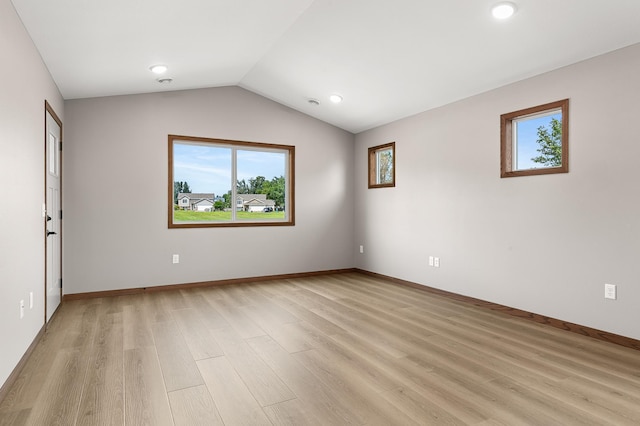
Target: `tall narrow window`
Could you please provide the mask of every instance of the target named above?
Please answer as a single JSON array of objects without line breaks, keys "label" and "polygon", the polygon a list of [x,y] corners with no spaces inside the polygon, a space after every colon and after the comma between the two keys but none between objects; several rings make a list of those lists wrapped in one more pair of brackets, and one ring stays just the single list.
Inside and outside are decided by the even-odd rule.
[{"label": "tall narrow window", "polygon": [[294,165],[295,147],[292,146],[169,135],[169,228],[182,228],[233,226],[273,226],[294,225]]},{"label": "tall narrow window", "polygon": [[568,99],[563,100],[501,115],[501,177],[508,177],[560,173],[568,173]]},{"label": "tall narrow window", "polygon": [[369,176],[368,178],[369,188],[391,187],[395,187],[395,142],[390,143],[369,148],[368,153]]}]

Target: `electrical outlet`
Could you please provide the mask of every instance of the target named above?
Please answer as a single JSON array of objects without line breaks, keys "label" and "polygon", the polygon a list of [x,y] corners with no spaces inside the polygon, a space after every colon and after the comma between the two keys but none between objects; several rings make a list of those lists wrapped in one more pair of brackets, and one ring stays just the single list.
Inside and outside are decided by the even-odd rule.
[{"label": "electrical outlet", "polygon": [[429,266],[432,267],[434,266],[434,258],[433,256],[429,256],[428,261]]},{"label": "electrical outlet", "polygon": [[605,296],[603,296],[607,299],[613,299],[613,300],[617,299],[617,290],[616,285],[612,284],[605,284]]},{"label": "electrical outlet", "polygon": [[179,254],[173,254],[173,258],[172,260],[173,264],[179,264],[180,260],[179,259]]},{"label": "electrical outlet", "polygon": [[359,251],[361,254],[364,253],[364,246],[362,245],[359,246]]},{"label": "electrical outlet", "polygon": [[434,257],[434,266],[437,268],[441,267],[440,266],[440,261],[439,257]]},{"label": "electrical outlet", "polygon": [[20,300],[20,318],[21,320],[24,316],[25,305],[24,300]]}]

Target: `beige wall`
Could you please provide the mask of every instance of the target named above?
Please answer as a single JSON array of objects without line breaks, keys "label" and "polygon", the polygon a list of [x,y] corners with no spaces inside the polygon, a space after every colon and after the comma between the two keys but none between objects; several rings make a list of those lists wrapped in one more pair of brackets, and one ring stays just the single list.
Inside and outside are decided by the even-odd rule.
[{"label": "beige wall", "polygon": [[[48,100],[58,115],[64,120],[62,98],[9,0],[0,0],[0,50],[2,57],[0,76],[2,87],[0,94],[0,178],[3,190],[0,200],[0,348],[0,387],[4,383],[44,323],[44,237],[42,211],[44,199],[44,100]],[[26,310],[24,318],[19,320],[19,300],[25,300]],[[30,291],[34,293],[34,307],[30,310],[28,304]]]},{"label": "beige wall", "polygon": [[[353,135],[237,87],[208,89],[66,101],[65,108],[68,121],[65,130],[65,225],[64,248],[65,294],[117,289],[346,268],[353,267]],[[267,227],[208,229],[167,229],[167,134],[182,135],[295,145],[296,226],[292,227]],[[173,253],[180,255],[180,264],[172,264]]]},{"label": "beige wall", "polygon": [[[637,123],[640,116],[640,44],[386,125],[356,136],[355,186],[357,219],[355,244],[364,244],[366,253],[356,256],[356,265],[360,268],[640,339],[640,270],[637,263],[640,252],[640,214],[639,179],[640,140]],[[499,114],[570,97],[570,174],[501,179],[499,160]],[[366,175],[367,147],[395,140],[397,155],[397,188],[367,190]],[[614,301],[604,299],[604,282],[618,285],[619,299]],[[428,267],[428,255],[441,257],[441,268]]]}]

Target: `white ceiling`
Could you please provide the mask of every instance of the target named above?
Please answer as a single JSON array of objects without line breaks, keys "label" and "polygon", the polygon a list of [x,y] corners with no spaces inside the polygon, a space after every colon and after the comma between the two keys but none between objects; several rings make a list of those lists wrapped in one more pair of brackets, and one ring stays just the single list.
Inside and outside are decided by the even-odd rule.
[{"label": "white ceiling", "polygon": [[[640,42],[640,0],[514,0],[519,11],[508,21],[496,21],[489,10],[498,0],[51,0],[12,0],[65,99],[236,85],[355,133],[635,43]],[[161,85],[148,68],[157,63],[167,64],[173,83]],[[344,97],[342,104],[332,104],[327,97],[335,93]],[[309,98],[318,99],[320,106],[310,105]]]}]

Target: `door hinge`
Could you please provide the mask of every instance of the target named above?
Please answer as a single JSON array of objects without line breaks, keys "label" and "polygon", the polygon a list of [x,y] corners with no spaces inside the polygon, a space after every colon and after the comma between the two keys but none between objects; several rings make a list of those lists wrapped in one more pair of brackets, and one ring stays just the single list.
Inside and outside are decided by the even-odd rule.
[{"label": "door hinge", "polygon": [[60,215],[59,213],[59,219],[62,220],[63,218],[63,211],[61,210],[59,211]]},{"label": "door hinge", "polygon": [[63,143],[61,139],[59,142],[59,150],[62,151],[63,149]]},{"label": "door hinge", "polygon": [[59,288],[61,288],[62,290],[63,281],[61,277],[59,280]]}]

